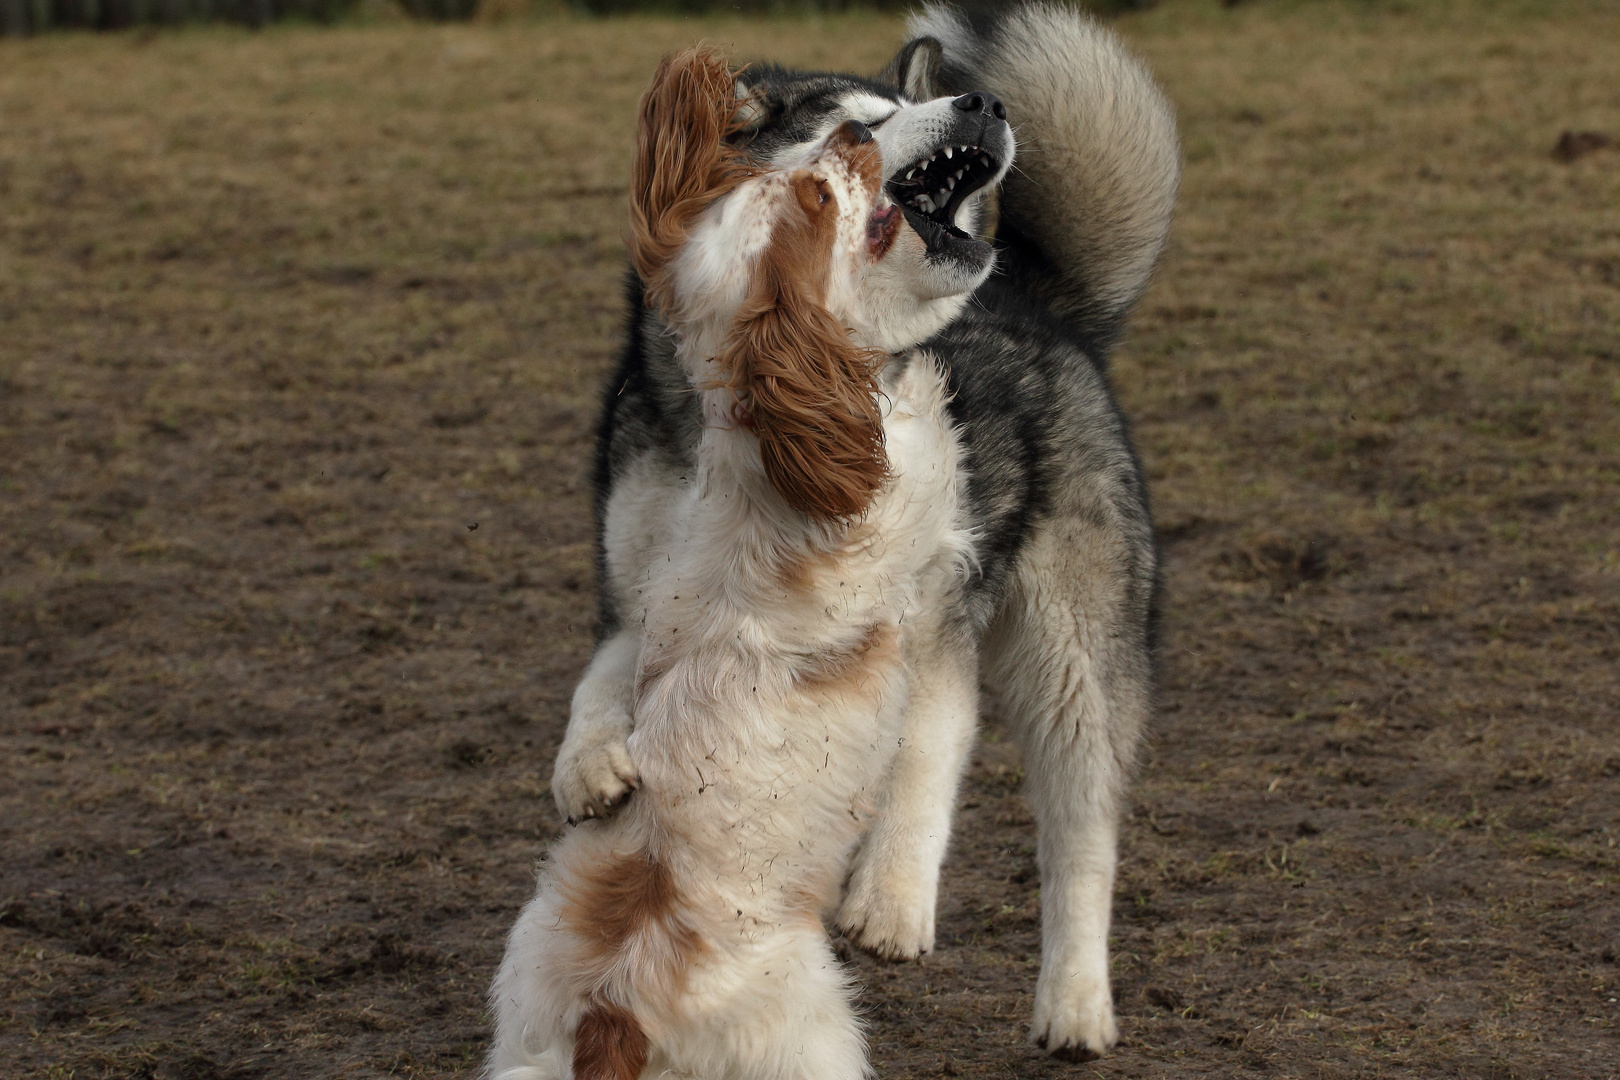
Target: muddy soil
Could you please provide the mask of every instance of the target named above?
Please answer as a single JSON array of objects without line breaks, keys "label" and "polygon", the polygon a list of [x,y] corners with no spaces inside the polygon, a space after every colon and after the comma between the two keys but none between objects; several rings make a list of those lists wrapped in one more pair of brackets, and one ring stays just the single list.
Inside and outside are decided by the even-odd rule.
[{"label": "muddy soil", "polygon": [[[481,999],[538,856],[559,830],[546,782],[592,632],[588,462],[598,387],[616,346],[630,105],[659,51],[705,34],[751,55],[876,69],[900,38],[896,22],[858,16],[801,23],[561,22],[447,29],[389,26],[0,41],[0,1043],[0,1076],[187,1079],[472,1075],[488,1034]],[[1124,832],[1112,946],[1123,1045],[1104,1062],[1066,1066],[1026,1045],[1041,905],[1018,753],[987,717],[944,880],[938,949],[921,963],[892,965],[852,953],[880,1076],[1614,1077],[1620,1060],[1620,471],[1620,176],[1605,153],[1555,160],[1561,128],[1620,132],[1612,14],[1579,5],[1535,16],[1483,8],[1461,22],[1380,6],[1221,9],[1169,4],[1117,25],[1152,62],[1181,110],[1189,162],[1175,242],[1114,369],[1152,476],[1167,569],[1162,696]]]}]

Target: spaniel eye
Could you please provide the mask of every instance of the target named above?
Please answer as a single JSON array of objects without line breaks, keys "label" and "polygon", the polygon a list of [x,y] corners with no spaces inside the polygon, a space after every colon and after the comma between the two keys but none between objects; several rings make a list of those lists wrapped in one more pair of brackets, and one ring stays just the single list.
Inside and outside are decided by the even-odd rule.
[{"label": "spaniel eye", "polygon": [[825,179],[807,174],[801,174],[796,179],[794,187],[797,199],[804,212],[819,215],[830,204],[835,203],[834,195]]}]

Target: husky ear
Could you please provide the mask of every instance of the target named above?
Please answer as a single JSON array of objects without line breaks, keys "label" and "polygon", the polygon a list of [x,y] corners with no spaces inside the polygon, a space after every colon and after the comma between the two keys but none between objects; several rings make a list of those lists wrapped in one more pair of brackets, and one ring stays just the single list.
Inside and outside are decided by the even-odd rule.
[{"label": "husky ear", "polygon": [[884,80],[892,83],[904,95],[914,101],[925,101],[940,96],[943,92],[938,78],[943,55],[943,46],[937,38],[925,36],[913,39],[904,46],[883,73]]},{"label": "husky ear", "polygon": [[777,105],[767,97],[763,85],[750,85],[746,78],[739,76],[734,83],[734,95],[738,102],[735,118],[735,132],[732,142],[745,142],[758,132],[779,110]]}]

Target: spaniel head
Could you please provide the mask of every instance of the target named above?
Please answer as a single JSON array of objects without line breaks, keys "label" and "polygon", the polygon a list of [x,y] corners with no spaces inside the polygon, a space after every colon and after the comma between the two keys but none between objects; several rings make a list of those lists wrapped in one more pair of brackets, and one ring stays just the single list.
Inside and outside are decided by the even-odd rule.
[{"label": "spaniel head", "polygon": [[637,159],[633,175],[631,253],[650,300],[676,333],[678,357],[703,397],[707,425],[753,436],[766,478],[791,508],[817,520],[848,521],[861,516],[888,474],[877,385],[882,356],[869,346],[868,281],[894,244],[902,213],[884,194],[882,153],[864,124],[846,122],[791,161],[766,170],[739,156],[727,141],[750,106],[720,56],[694,50],[665,59],[642,101]]}]

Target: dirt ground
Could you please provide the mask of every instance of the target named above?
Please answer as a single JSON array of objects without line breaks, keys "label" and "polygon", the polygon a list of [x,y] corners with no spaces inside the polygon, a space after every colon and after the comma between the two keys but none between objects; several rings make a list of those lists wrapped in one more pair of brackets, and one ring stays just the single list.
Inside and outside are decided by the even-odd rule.
[{"label": "dirt ground", "polygon": [[[791,62],[875,69],[900,40],[897,22],[857,15],[827,21],[660,21],[186,31],[0,42],[0,1075],[184,1080],[471,1075],[487,1034],[481,995],[555,821],[546,782],[591,633],[587,461],[598,383],[616,348],[630,108],[659,51],[704,37]],[[964,795],[935,954],[915,965],[856,958],[880,1076],[1615,1077],[1620,1066],[1620,150],[1554,160],[1563,130],[1620,134],[1620,15],[1600,5],[1474,5],[1174,3],[1116,23],[1159,74],[1181,113],[1188,165],[1173,245],[1115,366],[1151,474],[1168,569],[1162,703],[1123,838],[1113,957],[1124,1044],[1101,1063],[1063,1066],[1024,1044],[1036,967],[1039,890],[1016,753],[990,719]]]}]

